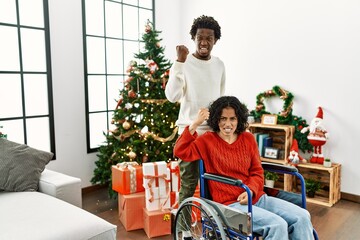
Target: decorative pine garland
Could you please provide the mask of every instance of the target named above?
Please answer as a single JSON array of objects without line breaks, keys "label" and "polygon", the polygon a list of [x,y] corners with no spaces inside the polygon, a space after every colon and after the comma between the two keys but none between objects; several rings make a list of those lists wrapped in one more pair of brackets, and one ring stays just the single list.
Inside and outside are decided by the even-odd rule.
[{"label": "decorative pine garland", "polygon": [[298,142],[299,149],[303,151],[309,151],[309,152],[313,150],[313,146],[308,142],[307,135],[309,133],[301,134],[301,129],[308,126],[305,120],[300,117],[293,115],[292,112],[293,101],[294,97],[292,93],[278,86],[274,86],[271,90],[268,90],[258,94],[256,98],[256,108],[249,113],[254,116],[255,120],[260,121],[263,114],[273,114],[267,111],[266,112],[265,100],[276,96],[284,101],[283,106],[281,112],[277,113],[278,118],[277,119],[278,124],[291,125],[295,125],[295,130],[294,137]]},{"label": "decorative pine garland", "polygon": [[274,86],[272,89],[261,93],[257,95],[256,100],[256,109],[251,113],[254,115],[255,119],[261,119],[262,114],[271,114],[270,112],[266,111],[266,107],[264,103],[265,100],[272,97],[277,96],[284,101],[283,107],[282,111],[277,114],[278,117],[277,120],[279,124],[286,124],[290,119],[292,114],[293,98],[294,98],[293,94],[283,89],[278,86]]}]

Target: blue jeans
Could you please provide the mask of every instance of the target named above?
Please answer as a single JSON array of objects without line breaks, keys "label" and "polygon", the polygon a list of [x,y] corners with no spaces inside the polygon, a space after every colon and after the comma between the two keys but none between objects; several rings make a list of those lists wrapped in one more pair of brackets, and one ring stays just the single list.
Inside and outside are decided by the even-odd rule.
[{"label": "blue jeans", "polygon": [[[307,210],[281,199],[264,194],[254,206],[253,204],[253,231],[261,235],[264,240],[313,240],[313,227],[310,219],[310,215]],[[242,205],[238,202],[228,205],[241,210],[247,213],[247,205]],[[288,231],[288,235],[284,234]]]},{"label": "blue jeans", "polygon": [[279,193],[274,197],[279,198],[285,200],[299,206],[300,207],[302,207],[302,199],[301,194],[279,190]]}]

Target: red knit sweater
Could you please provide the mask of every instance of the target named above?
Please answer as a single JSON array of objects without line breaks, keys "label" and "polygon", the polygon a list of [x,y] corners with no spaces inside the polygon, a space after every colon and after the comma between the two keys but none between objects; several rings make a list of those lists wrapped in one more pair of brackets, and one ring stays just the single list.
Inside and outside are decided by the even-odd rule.
[{"label": "red knit sweater", "polygon": [[[262,168],[257,145],[254,137],[251,133],[245,132],[241,133],[233,144],[229,144],[222,139],[214,132],[207,132],[199,137],[196,132],[191,136],[188,126],[177,141],[174,150],[175,155],[184,161],[193,161],[201,159],[204,161],[206,172],[227,176],[242,180],[253,192],[253,204],[255,204],[262,195],[265,194],[263,190],[264,186],[263,168]],[[238,197],[245,190],[241,188],[213,181],[209,181],[209,190],[214,201],[227,205],[236,202]]]}]

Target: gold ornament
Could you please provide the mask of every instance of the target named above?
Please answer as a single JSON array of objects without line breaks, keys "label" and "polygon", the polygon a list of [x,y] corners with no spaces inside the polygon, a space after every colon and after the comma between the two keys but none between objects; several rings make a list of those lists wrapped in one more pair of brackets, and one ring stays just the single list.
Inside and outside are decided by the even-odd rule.
[{"label": "gold ornament", "polygon": [[135,152],[131,151],[128,153],[128,157],[132,160],[135,159],[137,155],[136,154]]},{"label": "gold ornament", "polygon": [[126,130],[128,130],[131,126],[131,125],[128,121],[124,121],[126,122],[123,122],[122,127]]}]

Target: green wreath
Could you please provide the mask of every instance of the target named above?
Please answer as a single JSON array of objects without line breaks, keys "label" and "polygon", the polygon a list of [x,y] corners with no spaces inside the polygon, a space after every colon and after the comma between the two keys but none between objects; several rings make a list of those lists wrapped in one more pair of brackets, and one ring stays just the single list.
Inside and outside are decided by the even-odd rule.
[{"label": "green wreath", "polygon": [[282,111],[277,114],[278,117],[277,120],[279,124],[285,124],[290,121],[288,120],[290,119],[292,114],[293,98],[294,98],[293,94],[283,89],[278,86],[274,86],[272,89],[261,93],[257,95],[256,100],[256,108],[252,113],[253,116],[254,114],[255,119],[261,119],[262,114],[271,114],[270,112],[266,111],[266,107],[264,103],[265,100],[272,97],[277,96],[284,101]]},{"label": "green wreath", "polygon": [[309,133],[301,134],[301,129],[308,126],[305,120],[300,117],[293,115],[292,112],[293,101],[294,97],[292,93],[278,86],[274,86],[271,90],[268,90],[257,95],[256,100],[256,108],[249,113],[254,116],[255,120],[259,122],[263,114],[273,114],[267,111],[266,112],[265,100],[269,98],[277,96],[284,101],[282,110],[277,113],[277,120],[278,124],[291,125],[295,125],[295,130],[294,137],[298,142],[299,149],[303,151],[313,151],[313,146],[308,142],[307,135]]}]

